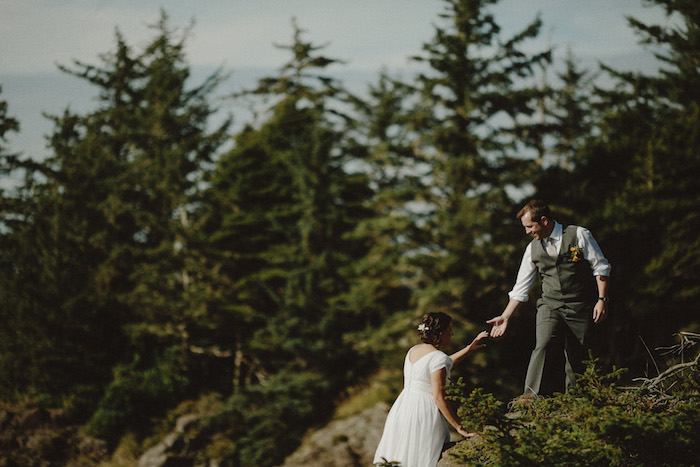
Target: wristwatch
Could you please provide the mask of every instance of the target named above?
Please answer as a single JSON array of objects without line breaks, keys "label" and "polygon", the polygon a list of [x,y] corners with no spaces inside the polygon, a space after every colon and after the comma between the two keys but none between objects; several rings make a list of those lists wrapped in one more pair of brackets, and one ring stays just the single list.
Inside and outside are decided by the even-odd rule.
[{"label": "wristwatch", "polygon": [[609,302],[609,297],[598,297],[599,302],[600,301],[603,301],[605,303]]}]

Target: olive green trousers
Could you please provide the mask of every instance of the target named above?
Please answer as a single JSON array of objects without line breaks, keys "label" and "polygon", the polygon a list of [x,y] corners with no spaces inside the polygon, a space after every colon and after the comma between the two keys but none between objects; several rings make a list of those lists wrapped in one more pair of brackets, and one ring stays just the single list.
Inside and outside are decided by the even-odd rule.
[{"label": "olive green trousers", "polygon": [[575,382],[575,375],[584,373],[585,367],[583,361],[587,359],[587,343],[592,324],[592,306],[579,306],[579,312],[566,306],[553,309],[541,299],[537,303],[536,326],[536,343],[531,355],[527,371],[524,390],[524,394],[547,396],[556,392],[563,393]]}]

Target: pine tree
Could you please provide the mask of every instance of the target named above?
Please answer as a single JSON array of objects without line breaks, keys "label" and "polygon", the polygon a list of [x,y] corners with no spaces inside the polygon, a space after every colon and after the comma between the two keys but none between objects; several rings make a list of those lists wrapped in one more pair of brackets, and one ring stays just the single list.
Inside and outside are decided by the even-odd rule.
[{"label": "pine tree", "polygon": [[436,27],[434,40],[424,45],[424,54],[417,59],[429,67],[418,78],[418,88],[426,105],[434,109],[432,116],[424,119],[420,129],[432,168],[432,184],[426,197],[435,214],[427,228],[432,240],[420,266],[425,272],[424,292],[419,311],[440,310],[456,315],[468,314],[473,321],[479,322],[495,311],[505,294],[504,288],[514,274],[509,263],[517,263],[517,232],[513,230],[513,203],[508,194],[507,187],[519,187],[528,181],[518,175],[525,166],[518,149],[516,130],[535,113],[541,93],[528,81],[539,67],[549,60],[549,51],[532,55],[521,51],[524,42],[537,36],[541,22],[537,19],[511,38],[503,41],[500,28],[487,8],[496,1],[472,0],[447,0],[442,26]]},{"label": "pine tree", "polygon": [[[98,387],[109,378],[111,365],[121,353],[117,345],[121,332],[108,323],[116,319],[115,308],[104,295],[97,293],[92,279],[101,256],[103,239],[97,231],[99,221],[88,197],[97,189],[94,179],[83,172],[81,153],[75,153],[65,165],[54,159],[38,162],[14,154],[3,159],[3,170],[23,175],[23,180],[3,201],[3,259],[8,263],[2,278],[3,303],[2,312],[7,326],[3,328],[2,376],[4,397],[11,401],[19,397],[40,404],[63,405],[81,412],[99,397]],[[66,132],[65,136],[68,140],[76,135]],[[78,195],[79,186],[87,189]]]},{"label": "pine tree", "polygon": [[91,426],[99,435],[119,436],[119,430],[129,424],[142,428],[153,414],[173,403],[176,394],[188,388],[188,324],[202,299],[191,294],[190,278],[196,276],[197,254],[189,249],[188,241],[192,234],[188,218],[196,205],[205,169],[226,135],[227,121],[210,133],[206,126],[214,111],[207,100],[222,78],[218,72],[193,89],[183,51],[186,36],[169,28],[167,15],[163,12],[153,40],[140,52],[131,48],[117,31],[115,52],[102,55],[102,65],[95,66],[76,61],[73,66],[60,69],[92,84],[100,91],[97,109],[82,116],[68,111],[53,117],[54,129],[49,142],[53,154],[44,161],[19,160],[16,165],[30,174],[20,192],[30,207],[11,234],[16,240],[16,270],[22,281],[15,294],[17,329],[27,329],[25,337],[20,333],[10,358],[31,359],[24,376],[11,389],[38,393],[59,404],[62,398],[77,399],[89,408],[102,398]]},{"label": "pine tree", "polygon": [[[626,210],[618,233],[622,236],[634,229],[636,242],[620,245],[627,254],[632,254],[631,247],[645,248],[644,260],[636,256],[628,270],[636,276],[641,272],[643,276],[638,278],[636,295],[629,292],[629,305],[643,325],[642,333],[660,339],[697,321],[693,311],[700,290],[691,277],[697,277],[700,267],[695,252],[700,244],[693,226],[697,224],[696,206],[700,200],[695,175],[700,169],[697,147],[700,135],[700,6],[696,2],[659,0],[650,3],[662,7],[675,21],[669,25],[648,25],[631,18],[630,25],[641,35],[643,43],[652,45],[662,64],[659,76],[643,77],[622,73],[615,73],[630,91],[613,123],[620,128],[630,128],[623,120],[640,117],[640,139],[633,142],[626,148],[632,159],[627,161],[627,177],[623,184],[615,184],[621,190],[612,202],[613,207]],[[631,221],[638,221],[633,228]]]},{"label": "pine tree", "polygon": [[[128,425],[144,429],[152,415],[174,403],[178,397],[196,391],[199,384],[198,353],[191,346],[191,331],[205,318],[207,297],[199,280],[203,274],[199,253],[190,246],[195,227],[190,219],[199,204],[204,176],[216,152],[227,136],[228,120],[210,132],[207,124],[215,111],[208,100],[223,78],[217,71],[198,86],[190,88],[190,73],[183,51],[187,33],[177,37],[177,32],[169,28],[167,15],[163,13],[156,29],[156,37],[140,52],[133,52],[118,35],[118,52],[105,58],[105,68],[98,68],[77,63],[78,70],[70,72],[100,87],[104,107],[85,119],[98,125],[88,135],[102,141],[99,147],[87,139],[78,141],[77,147],[99,148],[93,158],[117,160],[123,168],[108,179],[110,192],[103,201],[107,219],[126,233],[110,250],[110,260],[115,260],[124,288],[113,289],[128,313],[123,321],[129,347],[91,422],[91,428],[97,433],[119,434],[118,428]],[[101,269],[114,272],[114,266],[108,263]]]},{"label": "pine tree", "polygon": [[417,135],[413,128],[413,122],[430,113],[429,109],[422,108],[413,88],[383,72],[375,84],[370,85],[367,98],[353,100],[361,125],[358,129],[368,153],[362,158],[361,170],[368,178],[371,195],[366,205],[370,214],[356,225],[349,237],[360,244],[365,255],[354,259],[347,269],[349,288],[342,298],[342,302],[358,321],[361,331],[353,336],[354,347],[365,356],[375,358],[379,361],[390,361],[404,348],[397,348],[396,338],[403,336],[413,320],[415,311],[411,301],[420,275],[411,260],[420,252],[426,236],[421,227],[432,213],[423,211],[429,165],[418,147]]},{"label": "pine tree", "polygon": [[696,277],[700,269],[694,253],[699,245],[693,226],[697,220],[695,207],[699,200],[695,175],[699,159],[697,155],[700,71],[697,60],[700,53],[700,9],[697,2],[659,1],[648,3],[663,7],[672,20],[666,25],[649,25],[629,17],[630,26],[642,37],[642,43],[651,45],[662,65],[657,75],[619,71],[607,66],[602,68],[614,81],[614,87],[597,90],[598,109],[594,134],[578,151],[579,163],[562,195],[572,211],[579,209],[583,223],[593,230],[613,265],[611,320],[602,353],[608,362],[642,371],[647,350],[666,343],[673,333],[697,324],[693,312],[699,289],[691,277]]},{"label": "pine tree", "polygon": [[[596,186],[588,186],[593,180],[582,180],[581,171],[587,162],[584,146],[593,138],[595,126],[603,117],[605,110],[600,107],[600,103],[595,97],[595,75],[589,71],[580,69],[577,65],[575,58],[569,50],[563,64],[565,69],[556,75],[557,80],[554,85],[547,84],[542,106],[541,122],[532,136],[537,138],[538,157],[529,174],[534,191],[534,198],[546,199],[556,213],[558,221],[577,224],[583,223],[585,218],[595,207],[590,202],[587,192],[591,190],[601,190]],[[583,225],[594,229],[598,226],[597,222]]]},{"label": "pine tree", "polygon": [[295,26],[293,45],[281,47],[291,52],[292,59],[280,69],[279,75],[261,79],[256,87],[239,95],[262,105],[263,123],[248,126],[237,136],[235,148],[220,158],[206,197],[208,209],[202,219],[201,242],[207,263],[220,276],[211,282],[215,300],[210,311],[220,324],[220,348],[233,356],[233,392],[225,412],[214,417],[233,442],[228,456],[245,464],[276,465],[294,448],[310,425],[328,418],[337,392],[346,386],[358,364],[344,342],[344,334],[356,326],[341,297],[348,287],[344,271],[353,258],[363,255],[362,245],[346,236],[365,215],[364,203],[370,194],[365,176],[350,169],[363,150],[353,140],[353,121],[347,114],[346,93],[336,81],[325,74],[325,68],[338,62],[319,54],[319,48],[303,39],[303,31]]},{"label": "pine tree", "polygon": [[[526,122],[517,133],[527,146],[536,149],[535,163],[532,169],[533,184],[540,190],[550,190],[554,195],[562,189],[556,181],[564,178],[576,168],[580,154],[579,149],[591,134],[596,114],[591,98],[594,90],[594,75],[587,70],[580,68],[572,52],[569,48],[563,63],[564,70],[555,74],[555,82],[550,84],[546,68],[542,78],[540,104],[534,122]],[[556,195],[548,198],[549,193],[542,193],[541,196],[547,199],[556,199]],[[549,174],[551,170],[562,173]],[[540,182],[539,177],[548,180]]]},{"label": "pine tree", "polygon": [[[0,99],[0,141],[6,144],[7,138],[7,134],[11,132],[15,132],[19,131],[19,122],[14,118],[8,115],[8,105],[6,101]],[[0,154],[4,157],[6,154],[6,149],[4,146],[0,146]],[[0,85],[0,95],[2,92],[2,88]]]}]

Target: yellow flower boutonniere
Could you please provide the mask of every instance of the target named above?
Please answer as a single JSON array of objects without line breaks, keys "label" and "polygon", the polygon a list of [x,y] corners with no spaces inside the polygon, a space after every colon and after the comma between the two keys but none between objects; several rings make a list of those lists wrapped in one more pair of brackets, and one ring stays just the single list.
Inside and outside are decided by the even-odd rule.
[{"label": "yellow flower boutonniere", "polygon": [[571,260],[574,262],[578,262],[582,259],[581,254],[582,254],[580,248],[576,246],[571,246],[573,247],[570,247],[571,256]]}]

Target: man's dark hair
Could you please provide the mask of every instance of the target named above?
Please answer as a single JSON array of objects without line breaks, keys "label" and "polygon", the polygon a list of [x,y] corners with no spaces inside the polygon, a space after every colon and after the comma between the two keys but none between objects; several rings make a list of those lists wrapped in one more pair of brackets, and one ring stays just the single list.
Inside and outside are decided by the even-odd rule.
[{"label": "man's dark hair", "polygon": [[526,213],[530,212],[531,216],[531,219],[541,225],[541,217],[547,217],[551,221],[552,219],[550,209],[544,201],[540,200],[531,200],[518,212],[517,217],[519,219],[523,217]]}]

